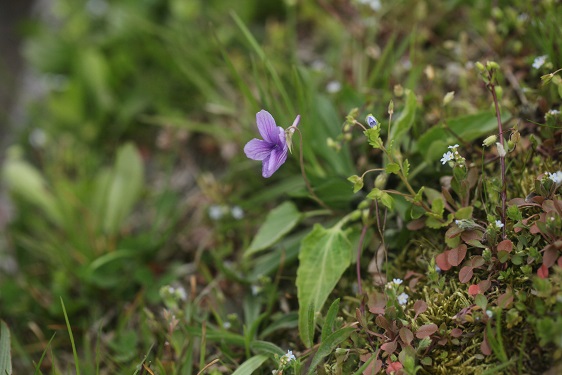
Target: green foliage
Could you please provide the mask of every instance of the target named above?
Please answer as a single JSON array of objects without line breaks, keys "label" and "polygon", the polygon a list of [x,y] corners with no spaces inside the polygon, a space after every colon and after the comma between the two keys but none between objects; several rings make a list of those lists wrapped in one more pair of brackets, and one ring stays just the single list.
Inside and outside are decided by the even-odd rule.
[{"label": "green foliage", "polygon": [[8,327],[4,321],[0,321],[0,374],[11,375],[12,373],[11,350],[10,332]]},{"label": "green foliage", "polygon": [[297,225],[301,218],[301,215],[293,203],[289,202],[285,202],[270,212],[267,216],[263,224],[258,231],[244,255],[248,256],[268,248],[292,230]]},{"label": "green foliage", "polygon": [[351,251],[351,243],[339,224],[327,230],[317,223],[309,234],[303,239],[299,255],[300,264],[297,273],[296,285],[298,290],[299,310],[299,330],[303,343],[308,347],[313,345],[313,338],[314,317],[311,325],[311,316],[320,311],[329,295],[350,263]]},{"label": "green foliage", "polygon": [[[46,87],[42,97],[31,104],[16,145],[9,149],[2,174],[15,208],[7,228],[0,214],[0,230],[8,232],[0,250],[0,314],[10,323],[14,372],[195,374],[199,373],[380,374],[393,369],[405,373],[540,373],[561,368],[561,216],[560,185],[547,174],[560,170],[560,71],[560,4],[549,1],[530,7],[520,0],[507,4],[448,2],[437,8],[423,2],[382,3],[380,8],[361,2],[246,1],[237,3],[171,0],[90,2],[85,7],[68,0],[54,1],[55,27],[42,22],[25,27],[29,37],[24,53]],[[256,135],[255,113],[263,107],[273,114],[279,126],[285,127],[300,113],[302,138],[295,136],[287,163],[270,179],[261,179],[256,162],[244,160],[243,144]],[[491,108],[501,106],[507,161],[506,185],[497,156],[498,123]],[[11,356],[4,322],[0,334],[0,373]],[[69,335],[52,335],[50,327],[60,327],[64,318]],[[454,155],[450,162],[436,163],[450,149]],[[499,208],[504,188],[508,198],[507,209]],[[494,56],[495,62],[474,63],[483,56]],[[211,215],[211,207],[220,207],[221,218]],[[11,254],[18,268],[9,266]],[[544,55],[541,67],[533,62]]]}]

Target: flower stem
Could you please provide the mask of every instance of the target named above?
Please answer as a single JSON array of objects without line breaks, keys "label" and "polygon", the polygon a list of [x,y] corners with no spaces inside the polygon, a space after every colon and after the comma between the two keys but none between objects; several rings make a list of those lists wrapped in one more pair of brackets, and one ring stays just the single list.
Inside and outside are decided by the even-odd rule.
[{"label": "flower stem", "polygon": [[[502,228],[502,238],[505,239],[506,237],[506,202],[507,198],[506,187],[506,170],[505,155],[499,154],[500,161],[501,175],[502,188],[500,193],[502,206],[501,207],[501,220],[504,225]],[[501,115],[498,101],[493,80],[491,72],[489,82],[487,86],[491,93],[493,98],[495,109],[498,127],[499,137],[499,142],[503,147],[504,143],[503,128],[501,120]]]},{"label": "flower stem", "polygon": [[303,177],[307,189],[311,196],[311,198],[324,208],[332,212],[334,211],[324,203],[315,193],[307,177],[304,167],[303,141],[302,132],[295,126],[291,128],[297,130],[299,134],[300,145],[299,143],[300,161],[301,173]]}]

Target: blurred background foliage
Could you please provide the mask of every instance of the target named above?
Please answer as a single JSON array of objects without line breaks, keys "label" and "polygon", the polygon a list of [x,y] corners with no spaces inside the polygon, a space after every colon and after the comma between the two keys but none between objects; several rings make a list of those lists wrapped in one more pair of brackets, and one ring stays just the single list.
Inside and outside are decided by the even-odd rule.
[{"label": "blurred background foliage", "polygon": [[[303,206],[310,206],[296,160],[292,160],[270,180],[262,180],[257,164],[243,157],[243,143],[256,136],[254,114],[263,107],[272,113],[280,126],[287,127],[300,112],[306,167],[318,195],[336,210],[350,210],[357,202],[345,178],[367,164],[365,146],[343,144],[339,153],[328,146],[327,138],[338,139],[346,114],[356,106],[362,115],[372,112],[382,119],[392,98],[397,109],[405,107],[404,89],[416,90],[419,106],[411,133],[405,142],[419,179],[438,183],[440,171],[417,142],[431,127],[451,119],[490,110],[490,102],[471,64],[493,58],[505,68],[501,81],[515,88],[504,93],[501,104],[510,117],[542,121],[544,113],[560,103],[560,84],[537,89],[541,71],[529,68],[536,56],[547,55],[549,68],[562,66],[560,2],[430,0],[385,2],[337,1],[250,0],[237,2],[213,0],[52,0],[41,18],[25,23],[25,57],[32,73],[32,98],[25,103],[25,115],[17,125],[17,140],[7,151],[2,175],[13,200],[13,214],[7,229],[3,260],[15,266],[0,273],[0,315],[10,324],[17,342],[18,366],[28,371],[45,349],[53,331],[61,328],[61,296],[72,324],[76,326],[86,358],[98,332],[106,333],[98,344],[107,349],[101,361],[112,371],[133,368],[130,361],[140,359],[165,332],[149,309],[162,303],[161,286],[176,283],[190,289],[193,308],[185,319],[196,326],[211,319],[219,326],[243,299],[246,323],[254,325],[260,311],[279,313],[272,305],[279,293],[294,294],[294,285],[278,290],[264,286],[267,298],[258,299],[248,292],[253,282],[279,271],[281,247],[287,258],[285,279],[293,279],[298,242],[307,231],[303,227],[272,253],[253,259],[241,258],[265,213],[287,195]],[[232,369],[248,354],[226,348],[221,353]],[[443,94],[455,90],[455,102],[444,110],[442,104]],[[192,357],[182,366],[193,367],[199,345],[189,342]],[[65,333],[55,336],[53,347],[66,348]],[[220,207],[222,218],[215,221],[209,214],[209,206]],[[229,212],[234,206],[243,209],[245,220],[238,220]],[[165,358],[166,349],[156,348],[160,358]],[[288,300],[288,310],[295,310],[295,300]],[[188,337],[202,336],[195,327]],[[410,237],[404,230],[400,244]],[[64,357],[59,368],[68,368]]]}]

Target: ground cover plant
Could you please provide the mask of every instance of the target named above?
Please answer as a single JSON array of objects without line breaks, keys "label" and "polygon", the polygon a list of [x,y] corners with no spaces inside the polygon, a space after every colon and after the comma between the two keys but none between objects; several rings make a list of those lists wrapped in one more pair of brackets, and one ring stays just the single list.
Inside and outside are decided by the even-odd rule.
[{"label": "ground cover plant", "polygon": [[46,90],[28,106],[28,125],[7,153],[2,175],[13,205],[0,258],[0,373],[161,374],[555,374],[562,371],[562,77],[562,6],[559,2],[365,1],[245,1],[236,6],[217,1],[89,1],[82,4],[62,0],[54,1],[55,23],[39,22],[28,26],[27,58]]}]

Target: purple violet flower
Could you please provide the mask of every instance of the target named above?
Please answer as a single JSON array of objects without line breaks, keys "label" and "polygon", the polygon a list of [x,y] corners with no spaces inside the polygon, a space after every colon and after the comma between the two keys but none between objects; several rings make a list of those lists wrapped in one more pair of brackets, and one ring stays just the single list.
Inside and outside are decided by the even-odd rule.
[{"label": "purple violet flower", "polygon": [[[276,126],[275,120],[269,112],[262,110],[256,114],[256,119],[258,130],[263,140],[255,138],[251,140],[245,145],[244,150],[247,157],[254,160],[262,161],[262,175],[265,179],[271,177],[273,173],[279,169],[282,164],[286,161],[289,148],[287,141],[287,137],[283,128]],[[301,119],[299,114],[291,127],[296,127]],[[289,131],[289,137],[293,134]]]}]

